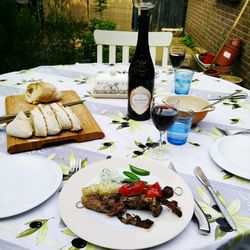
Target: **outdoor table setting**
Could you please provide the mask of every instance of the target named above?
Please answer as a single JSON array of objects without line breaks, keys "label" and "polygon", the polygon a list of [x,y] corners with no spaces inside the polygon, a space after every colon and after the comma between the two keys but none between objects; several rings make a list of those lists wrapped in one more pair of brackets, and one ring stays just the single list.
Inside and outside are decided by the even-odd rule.
[{"label": "outdoor table setting", "polygon": [[[180,143],[171,140],[171,129],[162,135],[163,143],[169,154],[168,159],[159,160],[150,156],[158,144],[159,132],[151,119],[144,121],[135,121],[127,117],[126,82],[129,64],[76,64],[70,65],[44,66],[0,75],[0,116],[17,112],[29,106],[20,99],[29,84],[42,81],[52,84],[63,93],[62,104],[82,100],[80,104],[70,107],[80,118],[83,128],[80,132],[66,131],[57,135],[37,139],[32,137],[27,139],[15,140],[6,135],[6,123],[0,123],[0,249],[115,249],[142,249],[146,248],[163,249],[218,249],[235,248],[244,244],[247,239],[249,243],[250,223],[249,205],[250,201],[250,186],[249,161],[250,138],[248,134],[250,126],[250,91],[220,78],[211,77],[199,72],[194,72],[188,96],[205,99],[207,104],[219,100],[200,121],[193,123],[185,140]],[[163,186],[169,186],[174,189],[173,200],[177,201],[183,216],[178,216],[165,207],[159,217],[155,218],[147,211],[132,210],[134,214],[139,214],[143,219],[150,218],[154,223],[151,228],[147,229],[121,223],[116,217],[110,217],[103,213],[98,213],[81,206],[82,189],[99,181],[99,176],[103,169],[117,170],[121,175],[125,171],[130,171],[130,164],[138,170],[147,170],[149,175],[138,175],[140,179],[151,184],[158,182]],[[166,96],[170,99],[178,98],[185,104],[185,97],[175,93],[174,72],[171,66],[165,67],[155,66],[155,77],[154,96]],[[196,176],[199,171],[198,166],[203,170],[219,200],[229,213],[236,230],[232,228],[209,192]],[[195,202],[197,202],[209,221],[210,232],[202,232],[192,218],[194,210]],[[102,93],[96,80],[109,83],[116,76],[120,84],[105,86],[110,90]],[[75,164],[79,169],[74,173],[70,172]],[[222,98],[236,92],[237,95],[227,98]]]}]

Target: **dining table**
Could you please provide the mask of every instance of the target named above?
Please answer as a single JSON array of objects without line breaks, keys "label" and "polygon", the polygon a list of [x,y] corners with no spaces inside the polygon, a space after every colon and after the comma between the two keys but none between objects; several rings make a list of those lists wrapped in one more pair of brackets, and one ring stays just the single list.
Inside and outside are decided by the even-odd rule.
[{"label": "dining table", "polygon": [[[136,229],[133,240],[144,241],[143,236],[153,242],[160,235],[167,238],[160,243],[140,245],[144,248],[176,250],[177,249],[249,249],[250,241],[250,177],[242,174],[230,160],[224,159],[223,163],[219,163],[215,158],[225,153],[224,148],[231,151],[232,156],[238,155],[238,160],[243,167],[243,172],[250,172],[250,157],[240,158],[243,153],[242,142],[249,150],[250,139],[249,135],[233,135],[233,134],[250,128],[250,90],[222,79],[209,76],[201,72],[195,72],[192,81],[189,95],[199,96],[210,101],[240,90],[247,95],[242,99],[233,98],[227,99],[215,105],[215,109],[207,114],[205,118],[191,128],[187,142],[183,145],[173,145],[167,142],[166,134],[164,138],[171,155],[169,160],[160,161],[150,158],[150,152],[153,143],[159,140],[159,132],[155,127],[151,119],[144,121],[136,121],[127,117],[127,108],[128,102],[126,97],[116,99],[114,95],[98,96],[93,95],[93,89],[96,83],[96,77],[101,73],[109,73],[113,75],[117,73],[128,75],[129,64],[120,64],[76,63],[72,65],[41,66],[0,75],[0,116],[5,115],[5,97],[24,94],[25,90],[30,83],[40,81],[48,82],[54,85],[60,91],[69,91],[74,90],[80,98],[85,100],[84,104],[104,133],[104,137],[79,142],[75,141],[66,141],[59,143],[51,143],[38,149],[15,153],[8,153],[6,134],[6,124],[0,124],[0,159],[10,160],[16,160],[17,178],[22,178],[22,167],[29,163],[24,159],[41,159],[51,162],[58,167],[63,174],[56,189],[37,204],[33,204],[30,200],[24,201],[27,205],[25,211],[17,210],[12,214],[0,217],[0,249],[41,250],[53,249],[68,250],[84,249],[88,250],[113,248],[122,249],[133,249],[133,247],[120,246],[115,236],[109,246],[90,242],[72,228],[67,221],[63,221],[60,206],[60,196],[67,184],[74,176],[67,178],[71,163],[77,159],[81,159],[82,172],[101,162],[107,162],[113,159],[120,162],[132,160],[150,163],[151,167],[168,171],[170,162],[174,165],[178,175],[190,190],[209,220],[211,232],[207,234],[202,234],[198,231],[196,222],[191,217],[185,225],[175,234],[170,237],[168,235],[172,229],[155,233],[143,233],[146,229]],[[223,204],[236,224],[237,230],[232,230],[223,217],[210,195],[194,174],[194,169],[197,165],[202,168]],[[174,74],[171,66],[165,67],[155,66],[155,79],[154,94],[174,95]],[[5,183],[0,186],[0,206],[4,206],[4,193],[12,183]],[[74,222],[85,228],[91,228],[92,224],[85,220]],[[93,224],[103,226],[102,218],[98,214],[93,220]],[[132,226],[125,225],[122,228],[125,239],[127,231],[134,230]],[[107,224],[107,230],[120,230],[119,226],[112,228],[113,224]],[[48,186],[54,181],[45,178],[41,180]],[[42,168],[42,163],[32,162],[33,167]],[[177,216],[172,230],[179,227]],[[5,176],[2,170],[0,182],[4,182]],[[23,207],[17,196],[16,206]],[[183,206],[188,209],[189,205],[193,214],[193,204]],[[97,240],[101,231],[97,230],[95,237]],[[90,182],[84,180],[82,187]],[[216,151],[212,156],[211,147]],[[138,230],[144,231],[137,236]],[[213,147],[217,142],[217,148]],[[127,238],[128,242],[133,239]]]}]

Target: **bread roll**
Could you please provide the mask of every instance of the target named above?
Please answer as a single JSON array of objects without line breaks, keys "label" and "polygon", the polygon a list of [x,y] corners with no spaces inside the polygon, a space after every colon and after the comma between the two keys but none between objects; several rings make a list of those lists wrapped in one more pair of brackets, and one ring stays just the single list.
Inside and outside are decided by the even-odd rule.
[{"label": "bread roll", "polygon": [[15,137],[22,138],[27,138],[31,137],[33,133],[33,129],[28,119],[24,113],[23,111],[20,111],[13,121],[9,123],[6,127],[6,130],[7,134]]},{"label": "bread roll", "polygon": [[47,134],[50,135],[54,135],[58,134],[61,130],[60,126],[59,126],[58,122],[54,113],[50,107],[49,105],[44,105],[38,104],[39,108],[42,113],[45,120],[46,125],[47,129]]},{"label": "bread roll", "polygon": [[34,128],[35,134],[35,136],[40,137],[46,137],[47,135],[47,130],[45,120],[42,114],[39,109],[40,108],[36,108],[32,110],[30,112]]},{"label": "bread roll", "polygon": [[52,103],[50,106],[55,115],[59,125],[61,129],[62,130],[66,129],[70,129],[72,128],[72,124],[66,112],[61,106],[56,103]]},{"label": "bread roll", "polygon": [[77,131],[82,129],[81,122],[80,120],[72,110],[70,107],[65,107],[65,108],[63,107],[67,114],[68,114],[70,121],[71,119],[72,126],[71,131]]},{"label": "bread roll", "polygon": [[59,91],[57,91],[55,86],[49,83],[43,82],[36,82],[28,85],[25,92],[25,99],[28,103],[35,104],[42,103],[46,103],[60,100],[62,97],[62,93]]}]

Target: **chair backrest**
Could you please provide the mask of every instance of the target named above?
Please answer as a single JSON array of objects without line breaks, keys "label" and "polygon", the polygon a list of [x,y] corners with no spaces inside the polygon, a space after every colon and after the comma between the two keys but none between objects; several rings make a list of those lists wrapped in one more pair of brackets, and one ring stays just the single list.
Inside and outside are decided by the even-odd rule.
[{"label": "chair backrest", "polygon": [[[122,46],[122,63],[129,63],[129,47],[136,46],[138,33],[136,32],[118,31],[98,30],[94,30],[94,36],[95,42],[97,45],[97,62],[102,64],[103,60],[103,45],[109,45],[109,64],[116,64],[116,46]],[[162,54],[162,66],[167,66],[168,62],[168,48],[171,43],[173,36],[172,32],[149,32],[149,44],[151,56],[152,60],[155,65],[156,59],[156,47],[163,47]]]}]

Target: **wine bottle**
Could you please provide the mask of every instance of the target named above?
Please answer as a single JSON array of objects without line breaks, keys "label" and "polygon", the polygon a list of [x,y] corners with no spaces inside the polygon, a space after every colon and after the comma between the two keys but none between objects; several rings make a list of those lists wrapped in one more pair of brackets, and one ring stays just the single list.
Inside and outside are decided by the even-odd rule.
[{"label": "wine bottle", "polygon": [[149,16],[148,10],[141,10],[141,14],[138,21],[138,38],[135,53],[130,65],[128,75],[128,114],[129,118],[140,121],[146,120],[150,118],[150,104],[152,99],[154,84],[154,73],[155,75],[154,66],[151,57],[149,47],[148,38]]}]

